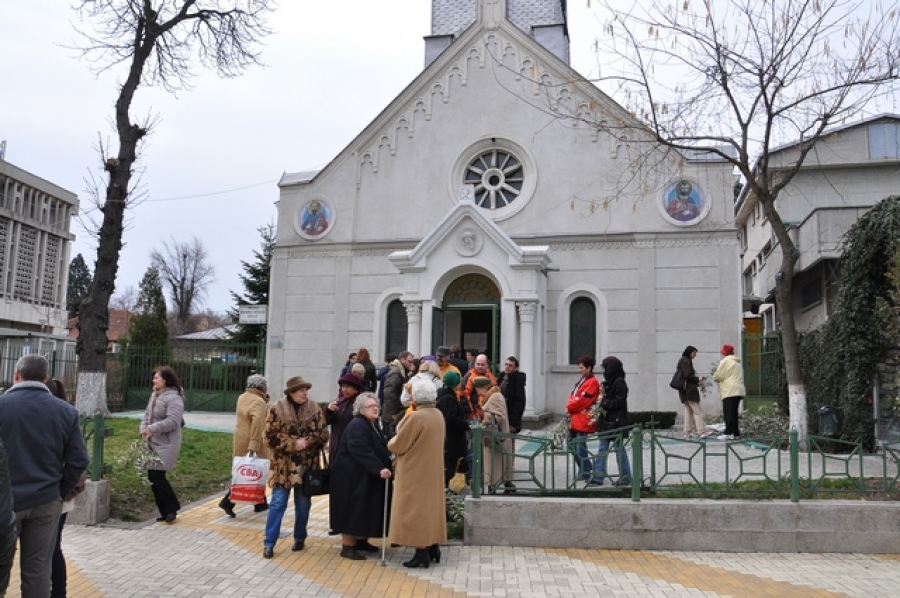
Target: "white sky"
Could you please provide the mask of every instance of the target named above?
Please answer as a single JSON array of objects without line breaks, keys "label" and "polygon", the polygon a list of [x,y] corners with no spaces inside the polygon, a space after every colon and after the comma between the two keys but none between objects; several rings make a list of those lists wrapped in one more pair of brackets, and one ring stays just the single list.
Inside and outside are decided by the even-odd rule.
[{"label": "white sky", "polygon": [[[241,260],[250,261],[259,245],[258,227],[275,220],[280,174],[323,167],[342,149],[423,70],[424,36],[430,33],[430,2],[426,0],[284,0],[270,22],[276,33],[266,39],[263,58],[268,68],[248,70],[242,77],[227,80],[205,72],[194,80],[194,90],[171,95],[154,88],[139,87],[132,109],[132,120],[154,113],[160,121],[141,149],[142,182],[148,200],[129,210],[116,288],[136,287],[149,264],[149,252],[171,237],[185,242],[195,235],[204,243],[217,270],[205,305],[220,312],[233,306],[228,290],[244,291],[238,278]],[[78,194],[83,211],[92,204],[85,191],[89,170],[105,182],[95,149],[99,136],[116,151],[115,137],[109,123],[123,69],[97,77],[76,53],[61,46],[73,44],[76,13],[60,0],[6,0],[0,8],[0,71],[4,80],[0,94],[0,140],[7,140],[6,161]],[[592,39],[601,29],[586,0],[569,1],[569,21],[573,67],[588,77],[596,60],[591,51]],[[97,256],[95,240],[76,223],[72,257],[81,252],[92,271]]]}]

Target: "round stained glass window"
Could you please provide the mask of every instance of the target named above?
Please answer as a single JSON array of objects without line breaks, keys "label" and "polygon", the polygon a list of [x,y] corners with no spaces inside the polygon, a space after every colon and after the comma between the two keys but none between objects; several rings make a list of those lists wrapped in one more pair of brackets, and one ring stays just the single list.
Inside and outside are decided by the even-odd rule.
[{"label": "round stained glass window", "polygon": [[522,192],[525,179],[525,175],[522,162],[511,153],[502,149],[492,149],[481,153],[468,164],[465,171],[464,183],[474,185],[474,203],[479,207],[492,210],[504,208],[517,199]]}]

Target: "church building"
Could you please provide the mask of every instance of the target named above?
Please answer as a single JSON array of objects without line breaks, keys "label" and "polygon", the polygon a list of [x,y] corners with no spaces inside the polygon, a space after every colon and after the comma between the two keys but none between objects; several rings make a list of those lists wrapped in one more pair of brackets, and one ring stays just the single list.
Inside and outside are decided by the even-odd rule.
[{"label": "church building", "polygon": [[[418,357],[450,344],[487,352],[496,370],[508,356],[516,356],[528,378],[526,419],[561,413],[578,376],[577,361],[581,355],[615,355],[623,361],[630,388],[629,410],[681,411],[677,395],[667,384],[686,345],[699,348],[695,369],[706,376],[723,343],[740,346],[741,308],[739,250],[734,223],[734,181],[731,166],[699,149],[687,155],[655,145],[633,116],[570,67],[565,0],[432,0],[432,30],[425,43],[425,69],[341,152],[320,171],[286,173],[279,183],[277,238],[271,273],[267,366],[270,388],[278,389],[289,376],[301,375],[313,382],[313,400],[326,401],[336,395],[338,373],[349,352],[366,346],[378,362],[388,353],[408,349]],[[713,389],[703,408],[716,412],[720,406]]]}]

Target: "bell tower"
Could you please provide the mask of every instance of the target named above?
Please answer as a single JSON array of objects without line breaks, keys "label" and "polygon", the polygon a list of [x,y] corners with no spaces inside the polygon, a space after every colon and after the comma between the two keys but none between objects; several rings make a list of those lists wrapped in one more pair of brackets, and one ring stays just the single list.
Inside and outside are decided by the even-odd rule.
[{"label": "bell tower", "polygon": [[466,29],[479,20],[488,28],[496,28],[500,20],[508,21],[540,43],[563,61],[569,64],[569,42],[567,24],[566,0],[432,0],[432,20],[431,35],[426,36],[425,65],[426,67],[435,59]]}]

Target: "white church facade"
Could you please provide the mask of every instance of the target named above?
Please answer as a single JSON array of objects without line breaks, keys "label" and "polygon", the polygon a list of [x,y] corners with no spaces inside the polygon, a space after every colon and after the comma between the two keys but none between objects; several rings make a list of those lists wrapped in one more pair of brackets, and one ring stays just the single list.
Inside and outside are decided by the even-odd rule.
[{"label": "white church facade", "polygon": [[[631,390],[630,410],[681,410],[675,393],[667,385],[678,358],[688,343],[701,349],[694,367],[705,374],[723,342],[739,346],[741,314],[739,251],[733,218],[734,182],[730,166],[703,153],[676,154],[648,144],[637,129],[619,126],[636,124],[627,112],[569,67],[564,0],[432,0],[432,35],[426,38],[426,69],[321,171],[285,174],[280,182],[276,246],[271,273],[267,369],[271,389],[300,374],[312,382],[314,400],[330,399],[347,352],[366,346],[379,362],[387,352],[407,349],[419,356],[453,344],[485,350],[495,365],[514,354],[528,377],[527,417],[561,412],[577,377],[577,357],[615,355],[623,361]],[[706,409],[718,411],[718,400],[706,399]]]}]

